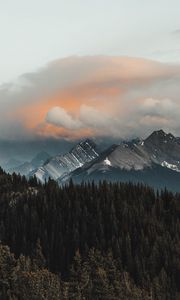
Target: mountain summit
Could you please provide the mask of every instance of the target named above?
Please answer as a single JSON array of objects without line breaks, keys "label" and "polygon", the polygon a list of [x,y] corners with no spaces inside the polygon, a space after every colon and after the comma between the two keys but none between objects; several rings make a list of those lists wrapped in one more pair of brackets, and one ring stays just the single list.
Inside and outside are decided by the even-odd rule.
[{"label": "mountain summit", "polygon": [[41,167],[36,170],[29,175],[34,175],[42,182],[49,178],[56,180],[61,176],[67,174],[68,174],[74,170],[81,167],[86,163],[98,157],[99,155],[96,149],[96,145],[92,140],[88,139],[87,140],[80,142],[67,153],[63,155],[58,155],[52,158],[46,163]]},{"label": "mountain summit", "polygon": [[179,140],[174,137],[171,133],[166,133],[162,130],[154,131],[149,137],[144,140],[137,139],[130,142],[123,142],[119,145],[115,145],[99,155],[95,160],[85,164],[80,168],[65,176],[61,176],[58,180],[61,185],[66,182],[71,178],[76,182],[80,182],[83,180],[87,181],[92,180],[100,180],[105,179],[109,181],[113,180],[143,182],[159,188],[166,186],[173,190],[177,190],[180,180],[180,147]]},{"label": "mountain summit", "polygon": [[147,142],[145,143],[152,142],[153,144],[158,143],[158,144],[163,142],[165,143],[174,141],[177,139],[170,133],[166,133],[161,129],[162,130],[154,131],[145,141]]}]

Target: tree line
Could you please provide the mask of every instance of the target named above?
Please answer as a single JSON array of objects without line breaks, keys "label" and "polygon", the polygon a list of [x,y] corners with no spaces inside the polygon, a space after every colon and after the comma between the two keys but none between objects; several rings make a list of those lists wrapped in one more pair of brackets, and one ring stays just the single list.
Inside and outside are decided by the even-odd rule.
[{"label": "tree line", "polygon": [[180,296],[179,278],[180,272],[180,247],[179,240],[180,230],[179,215],[180,195],[171,193],[166,190],[156,191],[141,184],[100,182],[96,184],[92,182],[76,185],[71,181],[67,186],[61,187],[51,179],[43,185],[34,177],[29,180],[16,174],[8,175],[1,168],[0,173],[0,238],[1,242],[0,251],[0,275],[6,277],[5,281],[0,279],[1,289],[5,295],[9,290],[10,299],[27,299],[22,296],[29,290],[29,295],[34,292],[29,299],[176,299]]}]

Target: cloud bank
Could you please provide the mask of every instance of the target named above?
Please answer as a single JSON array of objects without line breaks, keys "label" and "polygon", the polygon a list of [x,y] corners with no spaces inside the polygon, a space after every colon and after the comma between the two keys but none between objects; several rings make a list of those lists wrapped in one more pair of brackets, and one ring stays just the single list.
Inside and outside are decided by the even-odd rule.
[{"label": "cloud bank", "polygon": [[180,77],[180,65],[175,65],[165,64],[140,58],[95,56],[87,56],[85,57],[70,57],[54,61],[36,72],[24,74],[15,82],[6,84],[0,87],[0,139],[34,139],[54,137],[55,138],[77,139],[89,136],[101,136],[121,138],[136,136],[143,136],[149,134],[153,129],[162,128],[175,134],[180,136],[180,97],[179,93]]}]

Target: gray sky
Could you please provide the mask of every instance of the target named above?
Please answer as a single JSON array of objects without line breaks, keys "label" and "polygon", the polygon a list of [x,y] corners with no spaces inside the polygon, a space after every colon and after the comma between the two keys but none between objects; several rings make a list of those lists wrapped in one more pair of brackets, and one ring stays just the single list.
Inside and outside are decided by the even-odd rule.
[{"label": "gray sky", "polygon": [[157,60],[169,62],[180,62],[180,20],[179,16],[180,8],[180,0],[71,0],[0,0],[0,36],[1,40],[0,55],[0,84],[14,80],[18,76],[24,73],[36,70],[50,61],[61,58],[73,55],[115,55],[119,56],[123,55],[137,57],[151,58]]}]

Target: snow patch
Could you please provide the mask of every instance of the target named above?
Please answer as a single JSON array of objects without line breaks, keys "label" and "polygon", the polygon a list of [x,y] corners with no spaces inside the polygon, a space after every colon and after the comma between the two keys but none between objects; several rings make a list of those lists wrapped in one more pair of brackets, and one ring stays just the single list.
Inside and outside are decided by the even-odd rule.
[{"label": "snow patch", "polygon": [[166,161],[164,161],[160,164],[164,167],[166,167],[175,171],[180,172],[180,171],[177,165],[171,164]]},{"label": "snow patch", "polygon": [[111,162],[108,158],[108,157],[104,160],[104,164],[110,166],[112,166]]}]

